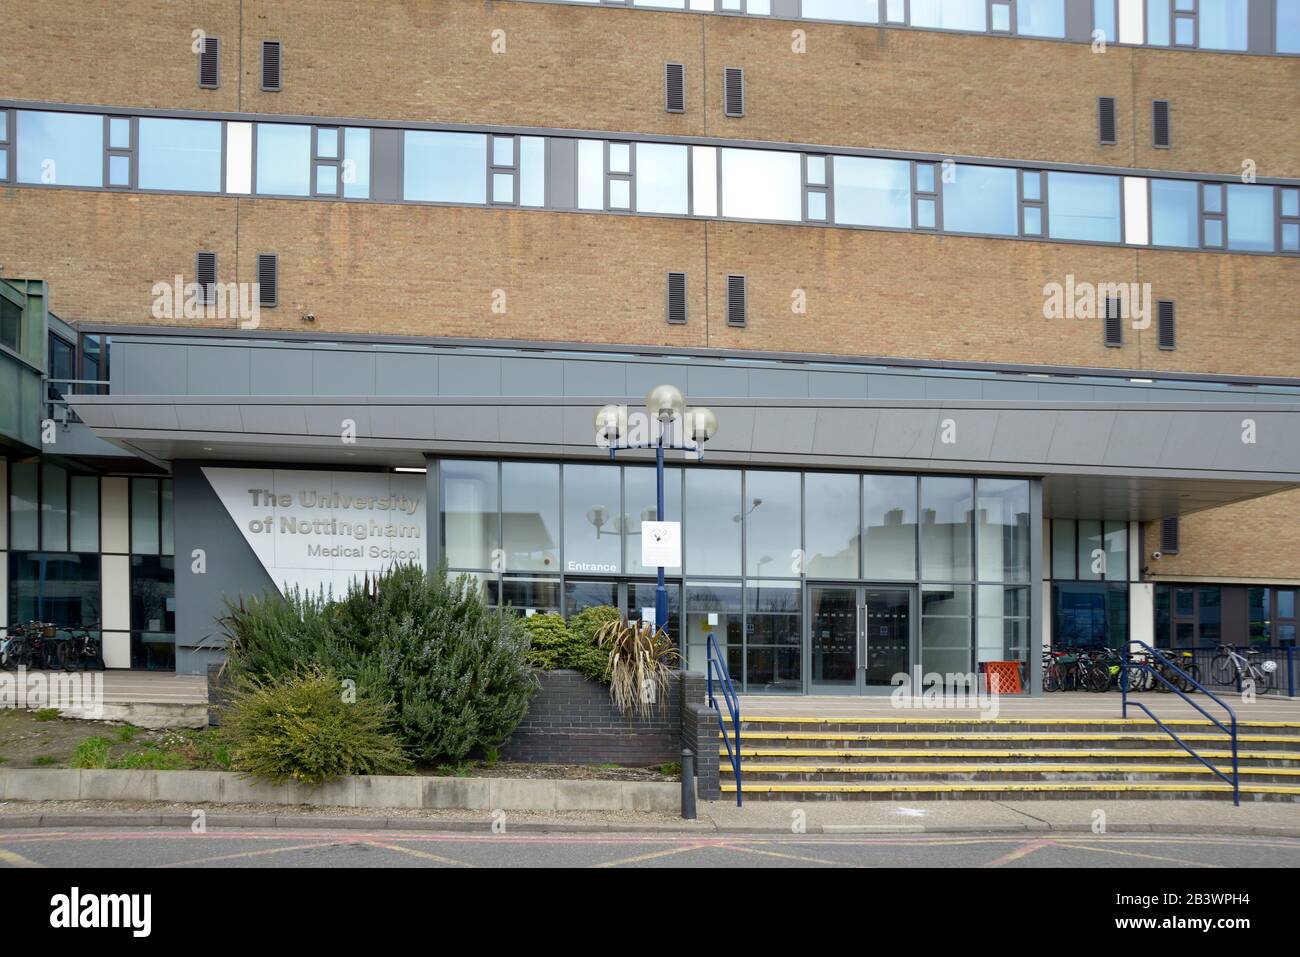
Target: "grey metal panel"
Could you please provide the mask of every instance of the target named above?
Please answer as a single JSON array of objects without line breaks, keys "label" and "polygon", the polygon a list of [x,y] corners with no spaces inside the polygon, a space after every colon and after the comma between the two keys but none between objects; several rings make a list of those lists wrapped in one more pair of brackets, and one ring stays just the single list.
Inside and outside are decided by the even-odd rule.
[{"label": "grey metal panel", "polygon": [[755,416],[752,445],[755,452],[785,454],[806,454],[812,451],[817,422],[817,409],[806,409],[773,408],[763,410],[763,414]]},{"label": "grey metal panel", "polygon": [[56,448],[59,454],[67,456],[108,457],[128,459],[138,458],[135,454],[106,441],[94,433],[86,422],[71,422],[66,430],[60,429],[57,439]]},{"label": "grey metal panel", "polygon": [[439,394],[446,396],[499,396],[501,392],[501,360],[496,358],[469,356],[455,356],[445,355],[439,357]]},{"label": "grey metal panel", "polygon": [[403,199],[404,155],[404,134],[402,130],[393,129],[373,128],[372,135],[371,199],[383,201],[396,201]]},{"label": "grey metal panel", "polygon": [[375,395],[388,395],[433,396],[438,394],[438,360],[436,356],[420,353],[378,352],[375,358]]},{"label": "grey metal panel", "polygon": [[873,449],[873,455],[888,458],[931,458],[935,443],[937,426],[941,415],[939,410],[921,409],[883,409],[880,413]]},{"label": "grey metal panel", "polygon": [[[938,459],[987,461],[997,427],[997,417],[984,410],[945,409],[939,411],[938,437],[933,445],[933,457]],[[950,420],[953,424],[955,441],[951,443],[941,441],[945,431],[944,423]]]},{"label": "grey metal panel", "polygon": [[176,412],[178,428],[187,431],[200,431],[238,433],[242,431],[242,418],[238,407],[224,404],[198,405],[176,405]]},{"label": "grey metal panel", "polygon": [[868,396],[868,377],[860,374],[813,370],[808,373],[808,395],[813,398],[841,398],[864,399]]},{"label": "grey metal panel", "polygon": [[773,0],[772,5],[772,16],[787,19],[799,19],[800,15],[800,0]]},{"label": "grey metal panel", "polygon": [[757,398],[808,398],[808,383],[807,372],[802,370],[749,369],[749,396]]},{"label": "grey metal panel", "polygon": [[[564,423],[552,407],[532,406],[501,411],[499,417],[499,440],[505,442],[531,444],[563,445],[565,436]],[[594,427],[589,429],[594,444]]]},{"label": "grey metal panel", "polygon": [[814,442],[812,448],[814,454],[836,455],[840,454],[872,456],[879,416],[879,411],[871,409],[832,408],[819,410],[816,421]]},{"label": "grey metal panel", "polygon": [[430,406],[402,405],[384,405],[370,407],[371,434],[376,436],[431,440],[437,437],[434,408]]},{"label": "grey metal panel", "polygon": [[752,450],[755,427],[755,410],[751,408],[728,407],[724,415],[720,415],[719,430],[706,447],[706,456],[713,451],[722,451],[747,453]]},{"label": "grey metal panel", "polygon": [[979,380],[957,378],[934,377],[925,379],[925,399],[939,401],[965,399],[978,399],[983,398],[983,383]]},{"label": "grey metal panel", "polygon": [[[1187,416],[1172,415],[1165,443],[1160,452],[1158,463],[1161,467],[1190,469],[1213,459],[1217,450],[1221,448],[1224,430],[1230,423],[1226,416]],[[1147,460],[1150,461],[1152,450],[1147,450]]]},{"label": "grey metal panel", "polygon": [[577,206],[577,140],[553,137],[548,142],[549,157],[548,182],[549,207],[558,210],[575,210]]},{"label": "grey metal panel", "polygon": [[590,396],[604,400],[610,397],[620,397],[626,394],[626,375],[622,363],[595,361],[570,360],[563,363],[563,387],[565,396],[582,397]]},{"label": "grey metal panel", "polygon": [[508,396],[560,397],[565,394],[564,366],[558,361],[540,358],[532,359],[506,357],[501,360],[501,395]]},{"label": "grey metal panel", "polygon": [[133,343],[130,348],[122,350],[114,349],[111,366],[121,365],[122,380],[125,394],[153,395],[186,394],[187,364],[184,345],[176,344]]},{"label": "grey metal panel", "polygon": [[1158,461],[1172,427],[1173,414],[1165,412],[1130,411],[1115,417],[1104,457],[1101,462],[1107,465],[1124,466],[1139,466]]},{"label": "grey metal panel", "polygon": [[119,407],[114,410],[115,426],[120,429],[143,430],[161,430],[178,429],[178,423],[175,406],[167,404],[140,404]]},{"label": "grey metal panel", "polygon": [[1093,389],[1090,385],[1063,383],[1055,383],[1040,381],[1038,396],[1040,400],[1049,402],[1076,401],[1089,401],[1093,399]]},{"label": "grey metal panel", "polygon": [[1081,42],[1090,41],[1093,27],[1092,20],[1092,4],[1084,0],[1066,0],[1065,7],[1065,39]]},{"label": "grey metal panel", "polygon": [[868,396],[873,399],[922,399],[926,397],[926,381],[925,377],[907,375],[868,374]]},{"label": "grey metal panel", "polygon": [[1091,465],[1100,463],[1106,451],[1110,432],[1115,418],[1115,412],[1064,411],[1058,413],[1056,426],[1048,453],[1048,461],[1076,465]]},{"label": "grey metal panel", "polygon": [[998,413],[993,440],[989,449],[989,459],[996,461],[1046,462],[1057,422],[1057,414],[1049,411],[1031,411],[1003,410]]},{"label": "grey metal panel", "polygon": [[252,351],[250,366],[250,390],[252,395],[311,395],[313,391],[313,353],[306,348],[296,349],[259,348]]},{"label": "grey metal panel", "polygon": [[630,362],[626,364],[626,378],[625,395],[629,398],[642,399],[654,386],[665,383],[675,385],[691,400],[691,393],[689,387],[689,367],[685,365],[672,365],[660,363]]},{"label": "grey metal panel", "polygon": [[446,406],[435,408],[435,425],[438,439],[444,441],[485,442],[500,442],[498,408],[493,406]]},{"label": "grey metal panel", "polygon": [[372,436],[369,406],[346,405],[304,406],[308,435],[338,439],[340,452],[348,450],[348,445],[343,442],[345,431],[356,438],[367,438]]},{"label": "grey metal panel", "polygon": [[1282,0],[1248,0],[1247,50],[1251,53],[1262,54],[1270,54],[1274,52],[1275,42],[1274,5]]},{"label": "grey metal panel", "polygon": [[282,435],[303,435],[307,433],[306,417],[303,406],[289,405],[241,405],[240,410],[244,433],[266,433]]},{"label": "grey metal panel", "polygon": [[[590,405],[564,406],[559,412],[559,418],[562,424],[564,445],[569,448],[597,448],[594,426],[594,417],[601,404],[594,402]],[[552,410],[553,414],[558,410]]]},{"label": "grey metal panel", "polygon": [[707,397],[714,398],[747,397],[749,385],[748,370],[741,368],[722,366],[692,366],[688,373],[690,388],[685,392],[693,401]]},{"label": "grey metal panel", "polygon": [[981,398],[992,400],[1011,400],[1032,401],[1038,399],[1038,383],[1034,380],[991,379],[982,381],[982,387]]},{"label": "grey metal panel", "polygon": [[373,353],[348,351],[319,351],[314,353],[312,394],[328,396],[350,395],[365,396],[375,395],[376,390],[375,357]]},{"label": "grey metal panel", "polygon": [[250,349],[246,347],[195,346],[186,349],[188,395],[248,395],[250,391]]}]

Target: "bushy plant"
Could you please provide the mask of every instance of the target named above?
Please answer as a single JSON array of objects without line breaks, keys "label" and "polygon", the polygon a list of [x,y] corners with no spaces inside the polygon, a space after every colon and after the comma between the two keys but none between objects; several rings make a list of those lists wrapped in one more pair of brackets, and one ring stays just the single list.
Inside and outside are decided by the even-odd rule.
[{"label": "bushy plant", "polygon": [[679,656],[675,646],[663,629],[656,631],[649,625],[614,620],[601,627],[597,635],[598,644],[607,653],[611,676],[610,693],[612,703],[625,715],[636,713],[644,717],[649,715],[652,709],[664,703],[668,686],[668,676]]},{"label": "bushy plant", "polygon": [[335,674],[317,667],[263,680],[241,677],[228,705],[223,709],[221,732],[229,746],[233,769],[277,783],[292,781],[313,786],[349,774],[398,774],[407,772],[410,765],[397,735],[390,730],[391,710],[389,703],[360,688],[353,696]]},{"label": "bushy plant", "polygon": [[614,606],[602,605],[587,608],[570,617],[568,624],[574,640],[567,667],[574,668],[592,680],[607,684],[611,681],[608,651],[600,646],[598,638],[601,629],[610,623],[621,621],[622,615]]},{"label": "bushy plant", "polygon": [[528,635],[519,619],[489,607],[472,576],[449,580],[443,567],[428,573],[416,565],[405,565],[353,586],[340,599],[294,592],[282,597],[274,593],[230,607],[222,623],[227,635],[228,667],[233,678],[272,679],[290,674],[310,664],[357,682],[358,688],[392,703],[394,723],[408,754],[419,761],[459,760],[475,748],[497,747],[505,742],[525,713],[536,683],[527,666]]},{"label": "bushy plant", "polygon": [[574,637],[562,616],[552,613],[545,613],[525,617],[522,622],[530,637],[530,646],[526,657],[531,665],[544,670],[552,670],[569,667],[566,663]]}]

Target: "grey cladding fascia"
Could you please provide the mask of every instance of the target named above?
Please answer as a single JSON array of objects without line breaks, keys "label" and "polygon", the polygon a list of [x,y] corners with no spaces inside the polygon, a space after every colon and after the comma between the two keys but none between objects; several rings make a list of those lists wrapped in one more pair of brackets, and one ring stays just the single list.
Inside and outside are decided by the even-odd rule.
[{"label": "grey cladding fascia", "polygon": [[1090,42],[1093,27],[1092,12],[1091,4],[1078,2],[1065,2],[1065,14],[1066,18],[1065,29],[1066,39],[1078,42]]},{"label": "grey cladding fascia", "polygon": [[375,128],[372,133],[372,154],[371,197],[376,200],[395,202],[401,202],[404,196],[404,130]]},{"label": "grey cladding fascia", "polygon": [[1247,27],[1247,49],[1248,53],[1268,55],[1275,53],[1275,16],[1274,5],[1286,2],[1286,0],[1248,0]]},{"label": "grey cladding fascia", "polygon": [[551,137],[548,141],[549,159],[547,175],[550,208],[558,210],[575,210],[577,206],[577,140]]}]

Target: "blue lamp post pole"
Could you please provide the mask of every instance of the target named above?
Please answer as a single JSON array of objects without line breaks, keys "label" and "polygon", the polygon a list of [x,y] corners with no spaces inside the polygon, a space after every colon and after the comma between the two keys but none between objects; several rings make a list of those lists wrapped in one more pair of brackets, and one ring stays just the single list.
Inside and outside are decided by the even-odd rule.
[{"label": "blue lamp post pole", "polygon": [[[656,521],[665,522],[665,449],[671,448],[694,452],[701,461],[703,444],[717,431],[717,419],[708,408],[686,409],[683,394],[673,385],[659,385],[649,391],[645,403],[650,422],[655,423],[653,438],[641,443],[628,441],[628,414],[625,406],[607,405],[598,411],[595,420],[597,434],[608,443],[611,461],[616,459],[616,451],[654,448],[656,457]],[[655,604],[655,629],[666,629],[668,622],[668,600],[665,581],[665,567],[658,565]],[[679,419],[681,423],[676,444],[665,444],[665,435]]]}]

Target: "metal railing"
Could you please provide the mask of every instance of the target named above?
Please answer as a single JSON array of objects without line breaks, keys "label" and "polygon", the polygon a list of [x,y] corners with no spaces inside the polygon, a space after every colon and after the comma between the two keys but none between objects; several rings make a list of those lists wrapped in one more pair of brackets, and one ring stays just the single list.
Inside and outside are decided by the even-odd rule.
[{"label": "metal railing", "polygon": [[[737,805],[742,806],[742,787],[740,742],[741,732],[739,703],[727,668],[712,634],[707,637],[707,698],[709,706],[718,711],[718,722],[735,780]],[[714,692],[714,672],[716,666],[719,688],[730,717],[734,744],[716,703]]]},{"label": "metal railing", "polygon": [[[1124,648],[1120,682],[1123,718],[1127,718],[1129,677],[1131,668],[1140,669],[1178,695],[1231,738],[1232,772],[1229,776],[1204,758],[1175,732],[1167,726],[1142,702],[1134,701],[1134,705],[1141,709],[1162,730],[1199,762],[1232,787],[1234,806],[1240,806],[1237,718],[1234,711],[1221,699],[1159,651],[1142,641],[1133,640]],[[1219,705],[1229,714],[1230,728],[1191,698],[1181,687],[1168,679],[1167,674],[1177,675],[1180,680],[1200,691]],[[1133,646],[1139,646],[1163,667],[1158,669],[1147,658],[1135,658],[1132,654]]]},{"label": "metal railing", "polygon": [[66,428],[71,424],[80,420],[67,401],[66,395],[100,394],[107,391],[110,382],[106,380],[96,380],[55,377],[44,375],[46,399],[46,416]]}]

